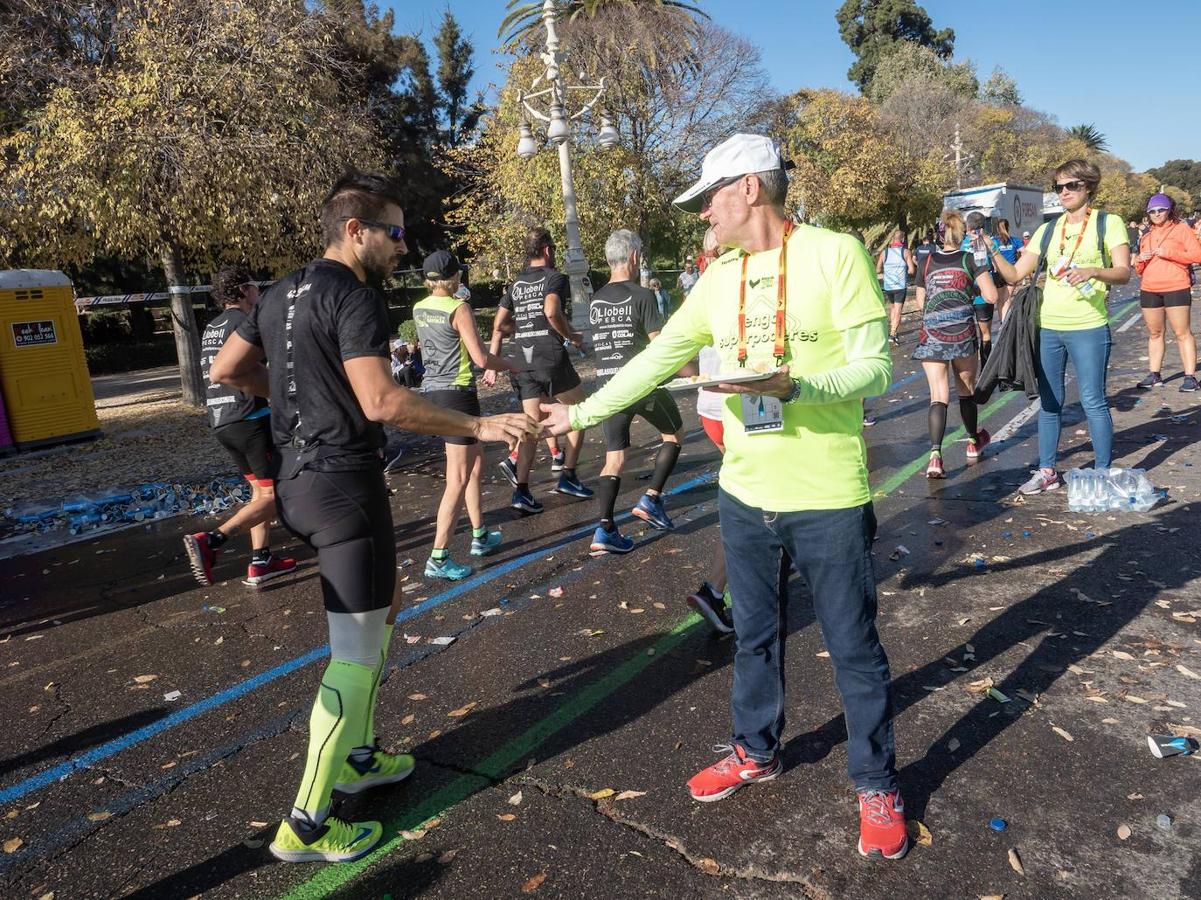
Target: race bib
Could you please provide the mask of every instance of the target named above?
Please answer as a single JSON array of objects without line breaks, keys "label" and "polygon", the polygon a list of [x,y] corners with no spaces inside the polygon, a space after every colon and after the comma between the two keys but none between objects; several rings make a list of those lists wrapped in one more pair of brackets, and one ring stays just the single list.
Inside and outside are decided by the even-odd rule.
[{"label": "race bib", "polygon": [[783,410],[781,400],[772,396],[748,394],[741,394],[742,416],[745,431],[749,434],[777,432],[783,430]]}]

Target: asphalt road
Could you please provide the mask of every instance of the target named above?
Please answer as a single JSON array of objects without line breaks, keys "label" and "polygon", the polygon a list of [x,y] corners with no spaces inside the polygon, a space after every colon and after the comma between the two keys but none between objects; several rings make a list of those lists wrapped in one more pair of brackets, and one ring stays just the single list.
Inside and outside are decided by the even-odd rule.
[{"label": "asphalt road", "polygon": [[93,391],[98,407],[120,405],[153,396],[158,399],[168,395],[179,395],[181,389],[178,365],[169,365],[160,367],[116,374],[95,376],[91,379]]},{"label": "asphalt road", "polygon": [[[870,864],[855,853],[857,814],[845,771],[845,735],[837,693],[802,584],[791,584],[785,775],[715,804],[694,804],[682,785],[728,739],[732,641],[713,638],[682,603],[707,570],[717,543],[713,448],[694,429],[672,481],[673,533],[624,526],[641,544],[630,556],[591,559],[586,552],[595,506],[549,494],[544,515],[521,519],[506,508],[508,485],[489,465],[488,522],[502,526],[506,542],[463,586],[426,584],[420,574],[442,485],[437,461],[418,463],[390,478],[407,591],[377,720],[385,746],[416,753],[420,766],[408,783],[342,804],[341,814],[385,820],[386,842],[356,865],[282,865],[265,848],[301,774],[310,706],[326,639],[314,559],[277,530],[274,544],[301,557],[299,572],[257,591],[240,585],[245,547],[223,550],[216,588],[196,587],[180,554],[181,519],[0,563],[0,844],[0,893],[8,897],[574,897],[1201,897],[1199,759],[1153,759],[1143,737],[1174,724],[1201,727],[1201,559],[1198,394],[1135,391],[1146,344],[1127,290],[1116,302],[1111,380],[1119,464],[1146,467],[1170,496],[1149,514],[1069,514],[1065,491],[1018,501],[1013,492],[1035,462],[1034,424],[1024,397],[1001,394],[984,412],[986,426],[1007,435],[968,468],[961,442],[947,441],[947,481],[925,481],[925,384],[910,360],[915,324],[908,318],[889,395],[869,404],[881,420],[867,434],[880,531],[876,552],[881,631],[894,673],[898,756],[908,811],[933,837],[898,863]],[[652,466],[653,434],[639,423],[621,501],[633,505]],[[1078,405],[1065,416],[1065,468],[1092,461]],[[581,474],[592,481],[599,470],[598,434],[590,433]],[[967,689],[987,677],[1012,700],[1004,705]],[[994,815],[1009,821],[1004,834],[987,828]],[[549,486],[544,459],[534,480]]]}]

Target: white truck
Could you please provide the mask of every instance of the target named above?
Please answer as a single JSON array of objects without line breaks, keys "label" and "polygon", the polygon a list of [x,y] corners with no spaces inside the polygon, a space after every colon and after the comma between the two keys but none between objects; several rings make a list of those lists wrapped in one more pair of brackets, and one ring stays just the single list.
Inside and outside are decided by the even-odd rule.
[{"label": "white truck", "polygon": [[943,203],[944,209],[956,209],[966,217],[969,212],[980,212],[990,220],[988,230],[995,233],[995,221],[1002,218],[1008,219],[1010,233],[1020,237],[1025,230],[1031,232],[1044,221],[1044,191],[1040,187],[1003,183],[998,183],[945,193]]}]

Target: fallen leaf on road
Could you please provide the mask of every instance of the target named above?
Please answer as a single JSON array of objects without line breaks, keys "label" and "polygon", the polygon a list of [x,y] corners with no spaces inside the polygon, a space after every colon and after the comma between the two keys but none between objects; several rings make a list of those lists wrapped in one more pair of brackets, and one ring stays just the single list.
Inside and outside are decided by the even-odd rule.
[{"label": "fallen leaf on road", "polygon": [[402,830],[401,835],[405,840],[414,841],[422,839],[426,836],[426,830],[417,829],[415,830]]},{"label": "fallen leaf on road", "polygon": [[1005,896],[1004,894],[998,894],[994,895],[980,895],[978,900],[1004,900]]},{"label": "fallen leaf on road", "polygon": [[1011,867],[1014,871],[1020,875],[1025,876],[1024,868],[1020,857],[1016,849],[1011,848],[1008,852],[1008,860]]},{"label": "fallen leaf on road", "polygon": [[134,677],[133,681],[138,684],[145,684],[155,680],[160,676],[153,674],[148,674],[146,675],[139,675]]},{"label": "fallen leaf on road", "polygon": [[439,856],[438,859],[439,864],[446,865],[450,863],[457,855],[459,851],[458,849],[452,849],[446,851]]},{"label": "fallen leaf on road", "polygon": [[709,875],[714,876],[720,875],[721,869],[719,864],[713,858],[703,858],[698,861],[697,866],[704,872]]},{"label": "fallen leaf on road", "polygon": [[1175,668],[1179,672],[1189,678],[1196,680],[1201,680],[1201,675],[1193,671],[1182,664],[1177,664]]},{"label": "fallen leaf on road", "polygon": [[408,695],[407,699],[414,701],[421,701],[427,699],[427,695],[417,693]]},{"label": "fallen leaf on road", "polygon": [[4,842],[3,849],[6,854],[10,854],[16,852],[24,843],[21,838],[13,838]]},{"label": "fallen leaf on road", "polygon": [[614,789],[606,788],[597,791],[589,795],[589,800],[597,801],[613,796],[616,792]]},{"label": "fallen leaf on road", "polygon": [[630,790],[626,790],[617,794],[614,798],[615,801],[623,801],[643,796],[647,793],[645,792]]},{"label": "fallen leaf on road", "polygon": [[1112,655],[1116,658],[1122,660],[1128,661],[1132,661],[1134,658],[1130,653],[1123,651],[1112,651]]},{"label": "fallen leaf on road", "polygon": [[985,694],[993,687],[994,683],[991,677],[986,677],[969,683],[966,688],[970,693]]},{"label": "fallen leaf on road", "polygon": [[1128,702],[1141,705],[1147,703],[1147,700],[1141,697],[1134,695],[1127,694],[1123,699],[1124,699]]},{"label": "fallen leaf on road", "polygon": [[911,819],[906,822],[906,829],[911,841],[922,846],[931,846],[933,842],[931,833],[921,820]]},{"label": "fallen leaf on road", "polygon": [[653,604],[654,608],[661,610],[667,609],[667,605],[660,602],[654,602]]},{"label": "fallen leaf on road", "polygon": [[564,591],[562,587],[553,587],[548,590],[548,595],[552,598],[560,598],[564,596]]},{"label": "fallen leaf on road", "polygon": [[1118,827],[1116,834],[1119,840],[1125,841],[1131,837],[1132,831],[1129,825],[1123,824]]},{"label": "fallen leaf on road", "polygon": [[453,636],[444,636],[442,637],[438,637],[430,638],[428,642],[434,645],[447,646],[453,643],[457,638]]},{"label": "fallen leaf on road", "polygon": [[508,822],[516,820],[516,815],[507,813],[505,814],[498,814],[497,819],[504,822]]},{"label": "fallen leaf on road", "polygon": [[468,714],[474,707],[478,705],[478,701],[473,701],[457,709],[451,711],[447,713],[447,717],[462,717]]},{"label": "fallen leaf on road", "polygon": [[820,658],[829,658],[831,654],[827,651],[822,650],[816,653],[815,655]]},{"label": "fallen leaf on road", "polygon": [[1068,742],[1075,741],[1072,735],[1061,727],[1052,725],[1052,730]]},{"label": "fallen leaf on road", "polygon": [[1201,739],[1201,728],[1194,727],[1189,725],[1169,723],[1167,727],[1169,731],[1173,734],[1186,737],[1192,737]]},{"label": "fallen leaf on road", "polygon": [[87,817],[90,821],[97,822],[103,821],[111,817],[113,813],[106,811],[100,811],[102,812],[91,813]]},{"label": "fallen leaf on road", "polygon": [[541,872],[527,880],[521,887],[522,892],[527,894],[536,891],[545,880],[547,876],[545,872]]},{"label": "fallen leaf on road", "polygon": [[523,794],[520,790],[508,798],[507,803],[513,806],[519,806],[523,800]]},{"label": "fallen leaf on road", "polygon": [[1103,697],[1099,695],[1093,695],[1085,697],[1085,700],[1093,702],[1102,703],[1108,703],[1109,701]]},{"label": "fallen leaf on road", "polygon": [[415,714],[410,714],[405,716],[402,720],[402,725],[407,725],[412,723],[415,719]]}]

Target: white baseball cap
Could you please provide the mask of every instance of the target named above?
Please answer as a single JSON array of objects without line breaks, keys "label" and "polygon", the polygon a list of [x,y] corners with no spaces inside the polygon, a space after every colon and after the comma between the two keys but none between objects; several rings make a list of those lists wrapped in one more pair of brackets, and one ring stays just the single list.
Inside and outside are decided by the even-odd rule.
[{"label": "white baseball cap", "polygon": [[704,193],[720,183],[747,174],[786,168],[776,144],[766,136],[742,133],[737,133],[709,151],[703,159],[701,176],[695,184],[673,201],[674,205],[688,212],[696,213],[701,211]]}]

